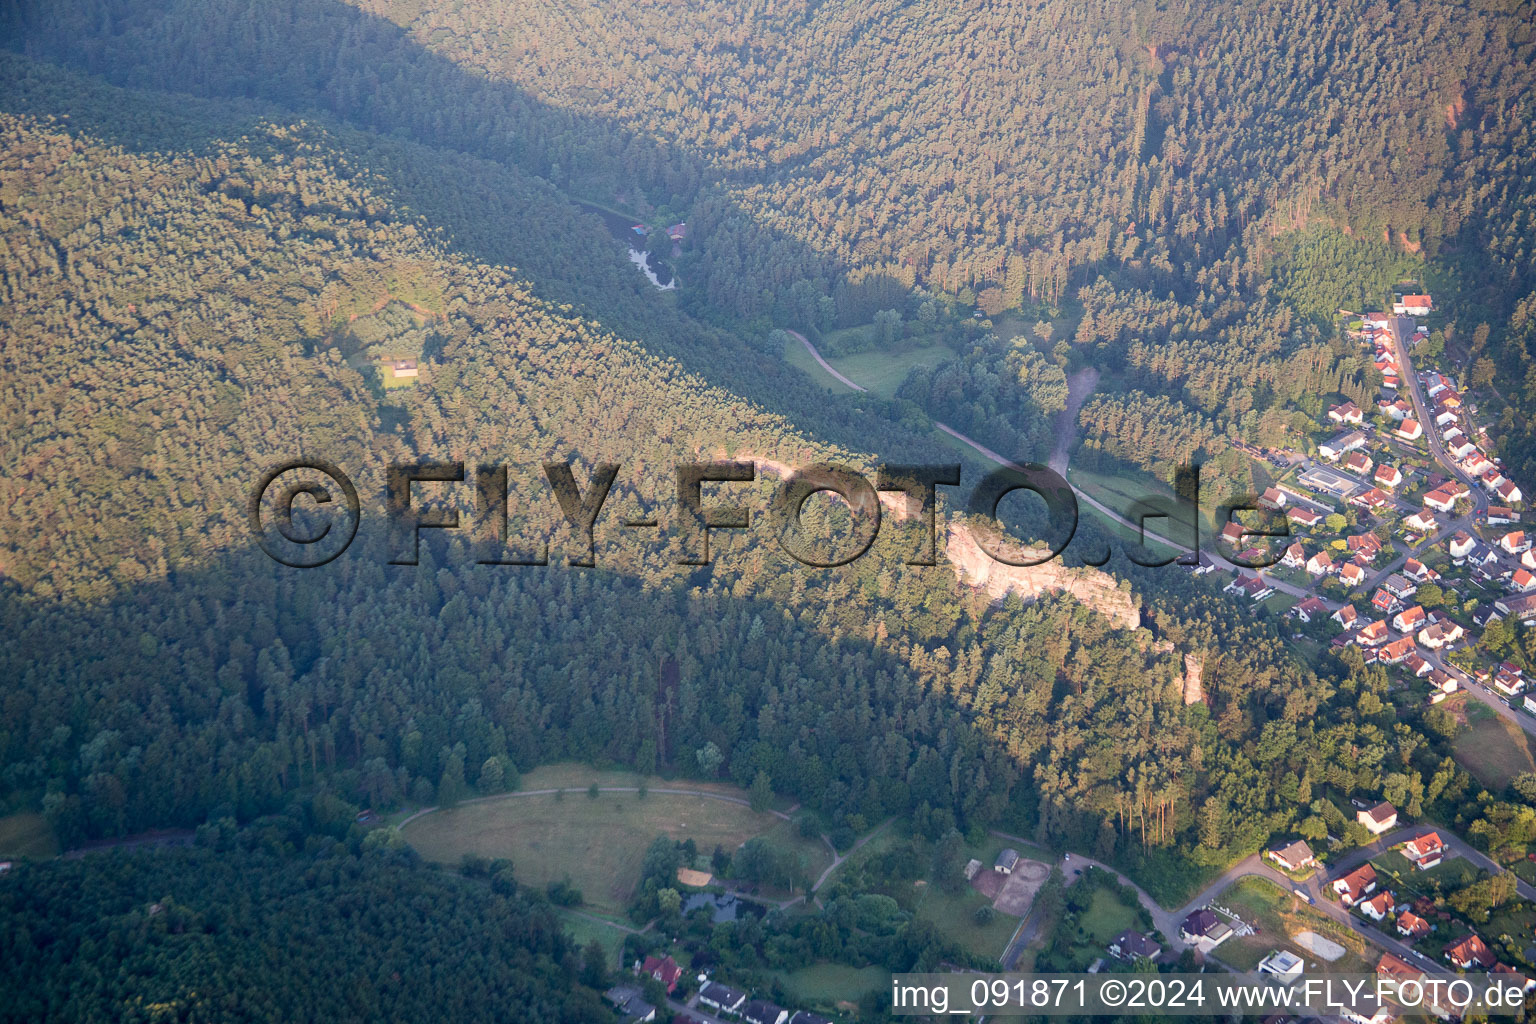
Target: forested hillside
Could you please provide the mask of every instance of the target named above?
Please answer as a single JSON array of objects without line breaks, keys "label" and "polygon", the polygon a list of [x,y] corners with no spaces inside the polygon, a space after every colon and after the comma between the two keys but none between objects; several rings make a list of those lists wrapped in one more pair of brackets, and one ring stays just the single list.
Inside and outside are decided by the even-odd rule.
[{"label": "forested hillside", "polygon": [[[1464,825],[1489,805],[1418,711],[1400,722],[1384,669],[1332,658],[1314,670],[1283,646],[1275,626],[1181,572],[1109,561],[1144,623],[1127,630],[1066,597],[994,603],[941,566],[907,565],[911,529],[889,521],[871,554],[837,571],[795,566],[766,536],[715,535],[713,566],[678,565],[676,538],[624,533],[614,523],[634,511],[670,518],[675,462],[732,457],[769,463],[955,461],[928,416],[1021,454],[1042,450],[1074,366],[1106,371],[1082,413],[1081,465],[1159,472],[1202,453],[1239,486],[1247,473],[1231,439],[1273,440],[1324,392],[1366,398],[1372,368],[1330,332],[1332,266],[1364,267],[1379,285],[1406,259],[1465,260],[1464,301],[1498,322],[1501,346],[1536,320],[1513,296],[1531,291],[1528,6],[1320,4],[1301,12],[1225,3],[1220,14],[1152,5],[763,4],[348,5],[330,0],[72,0],[4,11],[0,85],[0,525],[0,803],[43,811],[64,845],[161,826],[260,818],[318,791],[381,808],[493,792],[534,764],[566,757],[770,787],[849,834],[899,814],[928,839],[1001,825],[1163,877],[1227,863],[1283,831],[1317,837],[1350,829],[1330,797],[1371,796]],[[397,566],[381,520],[388,463],[447,459],[511,465],[510,534],[551,538],[549,567],[486,566],[448,530],[423,541],[420,566]],[[261,470],[303,453],[346,467],[362,491],[365,527],[347,555],[318,570],[290,571],[253,549],[245,500]],[[895,391],[833,397],[781,360],[774,327],[821,333],[907,314],[939,322],[955,328],[952,360]],[[687,227],[675,293],[656,293],[576,198]],[[576,548],[538,468],[569,460],[584,484],[600,462],[620,463],[590,571],[563,564]],[[1072,321],[1072,332],[1011,343],[981,324],[993,316]],[[313,871],[354,873],[360,887],[434,885],[336,856]],[[286,889],[260,865],[246,884],[192,853],[211,885]],[[118,914],[160,881],[159,868],[125,867]],[[413,384],[383,377],[379,358],[419,361]],[[1185,703],[1185,654],[1202,664],[1203,699]],[[1069,562],[1108,539],[1085,520]],[[841,540],[848,518],[833,508],[820,524]],[[539,933],[539,910],[505,909]]]},{"label": "forested hillside", "polygon": [[579,1024],[604,1024],[614,1018],[591,985],[602,985],[604,964],[590,972],[546,902],[517,894],[514,886],[477,884],[417,864],[409,852],[372,844],[364,850],[294,853],[290,843],[303,841],[306,822],[275,818],[238,837],[231,823],[204,829],[205,846],[22,866],[0,892],[1,1020],[108,1022],[146,1020],[314,1022],[475,1020],[517,1022],[533,1019]]}]

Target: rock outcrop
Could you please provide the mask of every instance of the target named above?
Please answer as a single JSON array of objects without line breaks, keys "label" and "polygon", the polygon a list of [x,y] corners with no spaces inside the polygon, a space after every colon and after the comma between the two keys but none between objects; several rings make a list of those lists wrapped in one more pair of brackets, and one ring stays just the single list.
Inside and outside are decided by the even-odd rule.
[{"label": "rock outcrop", "polygon": [[1065,567],[1058,559],[1033,566],[1014,566],[994,560],[978,544],[970,527],[960,522],[951,522],[947,534],[946,556],[962,581],[1000,599],[1013,592],[1027,602],[1047,593],[1064,593],[1103,615],[1120,628],[1135,629],[1140,625],[1139,609],[1132,595],[1111,575],[1095,569]]}]

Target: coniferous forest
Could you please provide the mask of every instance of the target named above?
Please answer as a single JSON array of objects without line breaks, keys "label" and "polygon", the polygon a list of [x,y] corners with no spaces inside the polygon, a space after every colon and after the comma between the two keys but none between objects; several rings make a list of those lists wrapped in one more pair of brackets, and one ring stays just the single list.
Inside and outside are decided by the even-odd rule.
[{"label": "coniferous forest", "polygon": [[[916,525],[889,515],[869,555],[837,569],[803,567],[775,548],[760,518],[775,472],[739,489],[758,527],[712,533],[710,565],[681,564],[673,520],[676,464],[737,458],[765,465],[963,463],[964,486],[942,494],[951,512],[991,466],[934,431],[935,420],[1020,460],[1050,456],[1073,373],[1091,366],[1100,383],[1075,416],[1074,466],[1162,483],[1193,459],[1218,497],[1249,495],[1255,478],[1236,445],[1286,445],[1328,394],[1370,405],[1380,380],[1367,352],[1335,330],[1335,310],[1380,306],[1403,273],[1434,276],[1450,347],[1489,364],[1494,448],[1521,478],[1536,480],[1536,15],[1528,0],[1270,5],[1242,2],[662,2],[459,3],[454,0],[61,0],[0,10],[0,710],[0,814],[40,813],[62,849],[163,828],[196,831],[186,848],[26,863],[0,879],[3,1020],[610,1019],[596,955],[562,933],[548,896],[483,865],[439,871],[391,837],[348,827],[361,809],[423,808],[511,788],[517,775],[558,760],[753,787],[804,810],[839,844],[895,817],[922,856],[993,828],[1094,857],[1138,879],[1202,880],[1279,836],[1354,833],[1331,799],[1386,799],[1517,858],[1536,837],[1536,775],[1487,786],[1456,759],[1443,713],[1393,708],[1389,673],[1359,656],[1305,658],[1283,640],[1289,628],[1174,567],[1138,566],[1107,523],[1085,516],[1062,565],[1075,572],[1107,547],[1100,585],[1134,611],[1135,627],[1058,589],[997,600],[948,565],[909,565]],[[463,528],[422,532],[418,565],[400,565],[385,519],[390,464],[507,465],[507,537],[549,540],[547,566],[478,565],[469,484],[456,485]],[[301,456],[344,466],[361,493],[362,527],[344,556],[312,571],[279,566],[252,542],[246,499],[264,469]],[[718,956],[741,972],[778,970],[801,958],[907,970],[968,957],[905,918],[883,931],[856,923],[851,895],[805,920],[741,928]],[[946,348],[889,389],[836,396],[784,358],[791,330],[834,352],[894,353],[918,335]],[[540,468],[567,462],[583,489],[606,462],[620,466],[594,535],[591,569]],[[648,227],[679,285],[659,292],[628,261],[595,207]],[[807,513],[829,544],[853,533],[847,510],[833,503]],[[663,520],[659,536],[620,528],[630,514]],[[381,369],[399,358],[421,369],[406,387]]]}]

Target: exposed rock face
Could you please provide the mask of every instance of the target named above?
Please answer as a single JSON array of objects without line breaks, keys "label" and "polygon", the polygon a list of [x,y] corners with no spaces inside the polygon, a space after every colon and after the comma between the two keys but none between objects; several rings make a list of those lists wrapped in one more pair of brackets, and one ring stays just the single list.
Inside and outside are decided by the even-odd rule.
[{"label": "exposed rock face", "polygon": [[[948,526],[945,555],[961,581],[999,599],[1012,592],[1027,602],[1047,593],[1064,593],[1100,613],[1120,628],[1134,630],[1140,626],[1139,609],[1131,594],[1121,589],[1117,580],[1109,574],[1091,568],[1067,568],[1057,559],[1035,566],[1014,566],[994,560],[979,546],[970,527],[963,522],[951,521]],[[901,492],[880,492],[878,496],[884,512],[898,521],[917,515],[917,508]],[[793,475],[793,467],[760,456],[740,455],[736,458],[753,460],[760,475],[784,478]],[[1186,700],[1190,690],[1186,681]]]},{"label": "exposed rock face", "polygon": [[1118,581],[1109,574],[1090,568],[1068,568],[1056,560],[1033,566],[1013,566],[994,560],[981,549],[969,527],[959,522],[951,522],[948,530],[946,556],[963,582],[976,587],[999,599],[1011,592],[1028,601],[1047,593],[1065,593],[1103,615],[1122,629],[1136,629],[1140,624],[1139,610],[1131,594],[1120,589]]},{"label": "exposed rock face", "polygon": [[1186,705],[1204,701],[1203,682],[1203,660],[1193,653],[1185,653],[1184,660],[1183,698]]}]

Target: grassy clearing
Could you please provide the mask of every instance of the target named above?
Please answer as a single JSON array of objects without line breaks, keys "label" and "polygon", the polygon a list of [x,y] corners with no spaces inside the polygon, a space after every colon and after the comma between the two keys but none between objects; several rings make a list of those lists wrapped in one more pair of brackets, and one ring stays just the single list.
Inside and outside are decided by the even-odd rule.
[{"label": "grassy clearing", "polygon": [[[1241,970],[1251,970],[1272,951],[1284,947],[1306,958],[1306,974],[1371,973],[1380,954],[1359,935],[1322,914],[1304,901],[1263,878],[1248,876],[1240,879],[1218,897],[1216,903],[1235,912],[1256,929],[1256,935],[1231,937],[1214,951],[1215,956]],[[1346,954],[1330,964],[1289,940],[1306,929],[1345,946]]]},{"label": "grassy clearing", "polygon": [[1514,777],[1523,772],[1536,771],[1536,763],[1529,740],[1524,732],[1480,704],[1468,702],[1468,727],[1460,732],[1453,741],[1453,751],[1457,759],[1484,785],[1499,788],[1507,786]]},{"label": "grassy clearing", "polygon": [[60,850],[52,829],[41,814],[27,812],[0,817],[0,858],[15,858],[45,859],[57,856]]},{"label": "grassy clearing", "polygon": [[873,350],[836,357],[828,357],[828,361],[847,377],[874,392],[890,398],[913,369],[918,368],[931,371],[944,362],[955,358],[954,351],[942,343],[929,343],[902,350]]},{"label": "grassy clearing", "polygon": [[564,910],[557,910],[557,915],[561,920],[564,931],[579,945],[584,949],[594,939],[600,943],[607,954],[607,963],[612,970],[622,967],[620,960],[625,933],[617,927],[606,925]]},{"label": "grassy clearing", "polygon": [[791,337],[784,343],[783,354],[785,362],[803,371],[814,381],[835,394],[855,394],[854,390],[843,384],[825,370],[798,339]]},{"label": "grassy clearing", "polygon": [[974,955],[996,959],[1000,957],[1019,924],[1019,919],[1007,914],[995,913],[986,925],[977,924],[975,914],[979,908],[990,905],[990,901],[968,885],[959,893],[951,895],[932,883],[924,885],[916,913],[918,917],[932,923],[938,931]]},{"label": "grassy clearing", "polygon": [[878,967],[857,968],[838,964],[818,964],[788,972],[775,972],[777,976],[792,995],[795,1003],[831,1008],[840,1002],[855,1003],[866,993],[872,991],[889,991],[891,972]]},{"label": "grassy clearing", "polygon": [[[537,771],[524,779],[524,791],[569,786],[563,794],[507,795],[421,816],[404,828],[403,837],[427,859],[454,865],[467,853],[512,859],[520,881],[539,888],[568,876],[594,911],[621,914],[638,879],[645,848],[662,833],[680,841],[691,837],[706,854],[717,845],[732,851],[754,836],[773,833],[786,822],[771,814],[754,812],[744,805],[698,796],[650,793],[642,800],[636,793],[602,793],[594,800],[585,792],[589,784],[610,785],[614,775],[633,785],[633,777],[617,773],[579,772],[572,766],[556,766],[541,775]],[[730,788],[699,786],[735,794]],[[778,836],[775,842],[790,843],[788,837]]]}]

